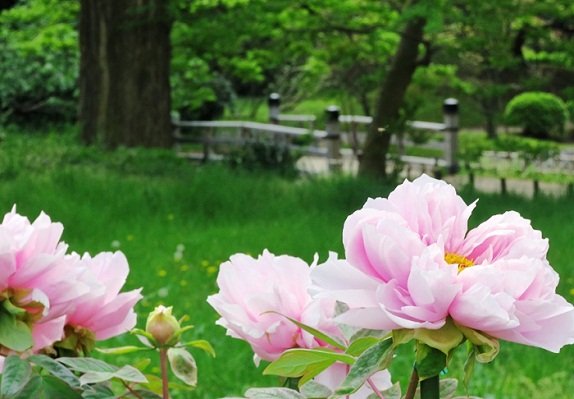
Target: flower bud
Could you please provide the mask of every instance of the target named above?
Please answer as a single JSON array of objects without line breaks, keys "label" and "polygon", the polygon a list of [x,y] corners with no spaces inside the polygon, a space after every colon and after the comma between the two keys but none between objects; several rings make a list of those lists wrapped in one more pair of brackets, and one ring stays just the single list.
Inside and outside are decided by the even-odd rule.
[{"label": "flower bud", "polygon": [[161,305],[155,308],[148,316],[146,324],[146,332],[153,336],[156,341],[161,345],[168,344],[173,335],[181,329],[180,325],[176,318],[172,314],[172,307],[165,307]]}]

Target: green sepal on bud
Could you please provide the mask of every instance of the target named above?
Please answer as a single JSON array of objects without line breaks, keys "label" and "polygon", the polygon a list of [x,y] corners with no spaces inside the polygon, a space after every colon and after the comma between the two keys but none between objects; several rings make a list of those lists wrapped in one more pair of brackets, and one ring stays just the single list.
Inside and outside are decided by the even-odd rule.
[{"label": "green sepal on bud", "polygon": [[145,331],[161,346],[173,346],[178,343],[181,335],[181,328],[179,322],[172,314],[172,307],[166,307],[162,305],[158,305],[149,315],[147,319]]}]

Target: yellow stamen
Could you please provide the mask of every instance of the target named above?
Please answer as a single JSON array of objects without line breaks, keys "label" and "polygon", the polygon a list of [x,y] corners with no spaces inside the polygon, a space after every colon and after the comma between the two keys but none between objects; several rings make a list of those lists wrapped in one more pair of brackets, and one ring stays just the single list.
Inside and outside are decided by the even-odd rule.
[{"label": "yellow stamen", "polygon": [[449,264],[457,264],[458,266],[458,271],[459,273],[463,270],[474,265],[473,261],[464,256],[453,253],[448,253],[448,251],[445,255],[445,261]]}]

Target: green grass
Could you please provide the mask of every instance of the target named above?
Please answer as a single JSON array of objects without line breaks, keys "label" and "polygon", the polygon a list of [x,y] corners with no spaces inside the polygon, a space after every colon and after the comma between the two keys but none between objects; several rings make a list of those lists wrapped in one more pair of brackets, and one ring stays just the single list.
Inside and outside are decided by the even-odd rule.
[{"label": "green grass", "polygon": [[[225,331],[214,324],[218,316],[206,302],[206,297],[217,290],[215,279],[218,265],[237,252],[259,254],[266,248],[277,254],[290,254],[311,262],[315,252],[324,260],[331,249],[342,254],[341,229],[346,216],[360,207],[369,196],[386,196],[391,188],[368,181],[349,178],[286,180],[267,174],[250,174],[232,171],[216,165],[198,166],[176,158],[169,151],[123,150],[107,154],[95,148],[86,149],[76,145],[72,134],[54,134],[29,136],[7,134],[0,146],[0,208],[7,212],[17,203],[19,213],[34,219],[42,209],[55,220],[64,223],[64,239],[73,251],[94,253],[113,250],[117,244],[130,261],[131,271],[125,290],[143,286],[144,299],[138,304],[139,326],[143,327],[147,313],[159,304],[173,305],[175,316],[188,315],[195,328],[184,335],[188,339],[209,339],[218,355],[214,360],[202,352],[194,351],[199,369],[199,385],[194,393],[178,395],[174,398],[216,398],[242,395],[248,387],[276,385],[276,378],[261,376],[262,368],[257,369],[252,362],[252,353],[245,343],[225,336]],[[574,389],[574,385],[568,378],[574,371],[571,361],[574,351],[572,347],[565,348],[559,356],[542,350],[503,342],[501,353],[492,365],[478,365],[471,383],[470,394],[500,399],[545,398],[567,398]],[[512,196],[489,195],[469,191],[461,193],[468,202],[481,197],[471,221],[473,226],[493,214],[512,209],[519,211],[550,239],[550,262],[563,277],[558,291],[569,300],[573,301],[574,270],[571,252],[571,238],[574,234],[574,209],[569,198],[541,197],[533,200]],[[401,348],[404,355],[393,362],[392,370],[394,379],[406,384],[412,363],[411,348]],[[447,374],[459,377],[464,349],[460,349]],[[107,346],[135,344],[136,338],[126,335],[101,344]],[[174,255],[179,244],[184,244],[183,260],[175,260]],[[122,356],[110,361],[120,363],[135,361],[133,357]]]}]

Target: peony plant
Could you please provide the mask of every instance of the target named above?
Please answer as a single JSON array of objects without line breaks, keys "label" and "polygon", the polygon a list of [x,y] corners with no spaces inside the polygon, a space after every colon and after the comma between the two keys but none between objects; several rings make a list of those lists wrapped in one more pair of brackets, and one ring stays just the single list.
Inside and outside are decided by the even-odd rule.
[{"label": "peony plant", "polygon": [[[15,207],[4,217],[0,227],[0,369],[2,376],[0,396],[7,399],[42,398],[50,399],[75,398],[107,399],[115,397],[154,398],[168,398],[167,362],[177,377],[190,386],[195,386],[197,375],[194,359],[185,348],[189,346],[198,347],[215,356],[210,343],[202,340],[180,343],[181,335],[192,326],[182,327],[171,313],[171,308],[159,307],[149,315],[145,330],[134,329],[137,317],[133,307],[142,297],[140,289],[120,293],[129,272],[128,261],[121,251],[100,253],[96,255],[67,253],[68,246],[60,240],[63,230],[62,224],[53,222],[44,212],[33,222],[17,213]],[[159,351],[162,374],[159,384],[155,384],[138,369],[130,365],[118,367],[88,356],[98,342],[130,331],[140,336],[145,345],[99,350],[105,353],[120,354],[138,351]],[[112,380],[117,381],[125,389],[117,396],[107,383]]]},{"label": "peony plant", "polygon": [[[349,216],[343,226],[344,260],[331,253],[326,263],[310,265],[308,275],[300,270],[302,261],[298,260],[274,274],[271,255],[266,251],[258,261],[238,254],[221,266],[218,282],[221,291],[207,300],[222,317],[218,323],[226,328],[229,335],[249,341],[256,354],[263,342],[275,352],[266,359],[272,361],[264,372],[300,379],[299,390],[303,397],[334,397],[355,395],[367,384],[380,399],[390,394],[374,387],[370,380],[374,374],[387,369],[398,346],[413,341],[415,348],[415,365],[405,398],[413,399],[420,381],[419,395],[424,399],[453,395],[453,382],[444,380],[441,388],[439,376],[447,366],[454,350],[464,343],[469,347],[465,378],[467,385],[475,362],[491,362],[500,351],[500,339],[542,348],[554,352],[574,342],[574,307],[556,292],[559,277],[547,261],[548,241],[515,211],[495,215],[475,228],[468,231],[468,220],[477,202],[467,205],[451,185],[424,175],[415,180],[402,183],[386,198],[369,199],[362,208]],[[337,364],[346,364],[347,371],[334,388],[317,385],[322,371]],[[311,322],[304,311],[307,303],[322,303]],[[280,396],[286,393],[268,392],[258,393],[250,389],[246,397]],[[290,306],[294,298],[306,298],[296,312]],[[353,331],[352,335],[333,334],[333,322],[340,331]],[[291,321],[292,325],[281,329],[281,316]],[[285,264],[290,257],[280,256],[281,263]],[[308,295],[299,294],[304,286]],[[315,338],[302,339],[305,333]],[[275,337],[283,337],[280,346]],[[321,345],[306,344],[323,341]]]}]

